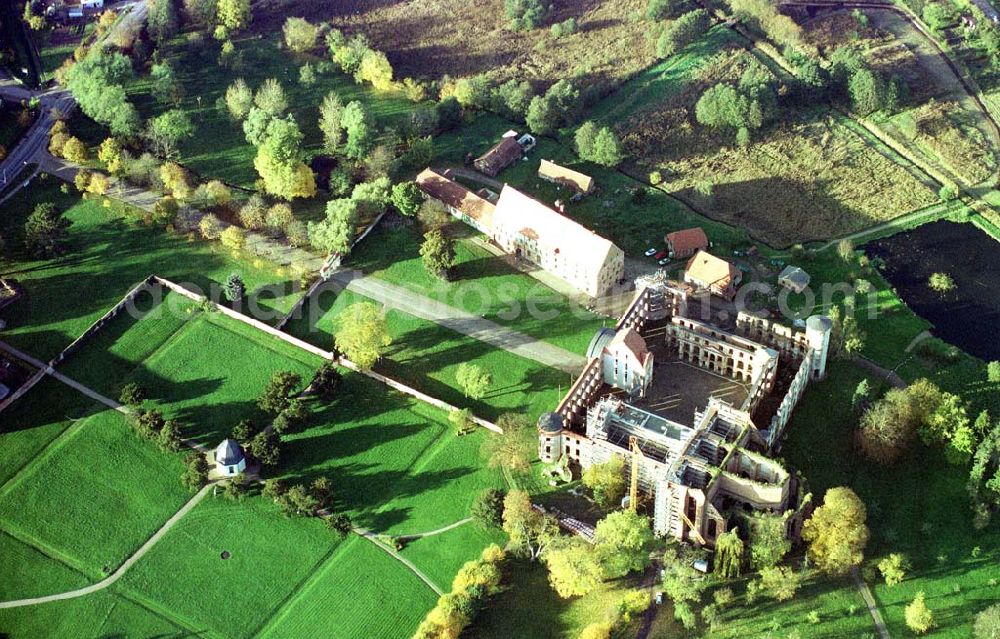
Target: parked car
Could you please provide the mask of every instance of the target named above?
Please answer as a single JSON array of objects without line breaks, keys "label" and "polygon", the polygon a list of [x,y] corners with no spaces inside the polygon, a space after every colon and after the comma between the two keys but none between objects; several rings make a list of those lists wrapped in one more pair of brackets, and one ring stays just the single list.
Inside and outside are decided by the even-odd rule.
[{"label": "parked car", "polygon": [[665,250],[661,250],[654,255],[654,259],[659,261],[667,257],[667,251]]},{"label": "parked car", "polygon": [[649,248],[645,253],[645,256],[649,257],[654,255],[655,253],[656,255],[657,250],[655,247],[651,247],[653,248]]},{"label": "parked car", "polygon": [[661,266],[664,266],[670,263],[671,261],[672,260],[668,257],[664,257],[664,258],[658,260],[658,264]]}]

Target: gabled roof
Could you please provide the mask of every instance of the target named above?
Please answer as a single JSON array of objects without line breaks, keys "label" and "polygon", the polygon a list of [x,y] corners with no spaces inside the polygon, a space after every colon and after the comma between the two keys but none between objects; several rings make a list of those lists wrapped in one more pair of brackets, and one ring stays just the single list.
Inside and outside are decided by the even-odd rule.
[{"label": "gabled roof", "polygon": [[612,340],[608,347],[610,349],[621,348],[628,354],[635,359],[639,366],[644,366],[646,361],[650,354],[646,342],[638,332],[632,328],[623,331],[619,331]]},{"label": "gabled roof", "polygon": [[811,280],[810,275],[800,267],[790,265],[784,268],[778,278],[779,282],[785,282],[799,289],[803,289],[808,285]]},{"label": "gabled roof", "polygon": [[487,200],[454,181],[447,178],[428,167],[418,175],[416,182],[420,189],[429,196],[442,202],[458,210],[486,227],[492,227],[495,206]]},{"label": "gabled roof", "polygon": [[477,167],[486,174],[496,175],[500,170],[522,157],[522,149],[516,138],[512,136],[510,137],[505,137],[475,161]]},{"label": "gabled roof", "polygon": [[561,166],[549,160],[542,159],[539,167],[538,176],[567,186],[583,193],[589,192],[593,185],[593,179],[589,176],[571,169]]},{"label": "gabled roof", "polygon": [[220,443],[214,452],[215,461],[219,464],[228,466],[237,464],[245,459],[244,453],[239,443],[232,439],[227,438]]},{"label": "gabled roof", "polygon": [[665,236],[665,241],[675,254],[689,254],[695,251],[707,249],[709,245],[708,237],[701,227],[695,227],[670,233]]},{"label": "gabled roof", "polygon": [[513,188],[505,184],[496,206],[494,217],[496,226],[506,228],[510,232],[519,232],[537,241],[542,251],[556,252],[564,259],[586,266],[593,266],[595,275],[606,261],[610,252],[620,250],[610,241]]},{"label": "gabled roof", "polygon": [[705,251],[701,250],[691,258],[686,267],[686,276],[708,286],[716,285],[725,286],[737,276],[739,272],[732,264]]}]

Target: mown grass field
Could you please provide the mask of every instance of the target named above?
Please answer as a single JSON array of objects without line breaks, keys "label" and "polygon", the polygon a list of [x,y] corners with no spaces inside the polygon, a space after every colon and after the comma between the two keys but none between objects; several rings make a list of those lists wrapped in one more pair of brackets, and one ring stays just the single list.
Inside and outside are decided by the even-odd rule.
[{"label": "mown grass field", "polygon": [[123,416],[113,411],[104,411],[76,424],[56,442],[37,457],[0,491],[0,525],[7,532],[39,548],[93,578],[106,576],[117,567],[191,497],[181,485],[179,479],[183,467],[178,456],[164,454],[152,445],[137,438],[130,430]]},{"label": "mown grass field", "polygon": [[[505,573],[506,590],[489,601],[470,629],[469,636],[486,639],[508,639],[514,632],[519,639],[552,639],[566,637],[577,638],[586,626],[605,619],[615,612],[623,596],[631,589],[639,586],[639,580],[631,577],[604,583],[593,592],[583,597],[562,600],[550,586],[544,564],[516,561],[510,563]],[[621,636],[634,636],[639,624],[633,621],[632,632],[626,632]]]},{"label": "mown grass field", "polygon": [[32,606],[0,610],[0,630],[13,639],[33,639],[39,637],[70,639],[82,637],[120,637],[124,638],[167,637],[187,637],[190,632],[146,608],[141,604],[106,590],[84,597]]},{"label": "mown grass field", "polygon": [[[304,135],[304,149],[309,153],[317,152],[323,140],[318,127],[318,110],[324,96],[334,90],[345,104],[355,100],[362,101],[381,126],[399,126],[415,105],[397,93],[378,93],[339,72],[329,75],[319,74],[316,84],[307,87],[299,83],[299,69],[308,59],[315,66],[319,58],[295,56],[279,48],[280,30],[261,37],[249,36],[235,40],[237,55],[243,55],[244,63],[239,69],[227,69],[218,64],[219,44],[207,37],[202,45],[191,45],[187,34],[176,39],[161,50],[162,57],[173,66],[184,89],[185,97],[180,107],[190,115],[196,128],[196,134],[181,146],[182,163],[204,179],[217,178],[234,185],[251,188],[258,177],[253,165],[256,149],[246,141],[241,124],[231,122],[227,111],[216,109],[216,101],[223,97],[228,86],[242,76],[254,90],[269,77],[278,79],[287,94],[290,113],[294,116]],[[134,100],[142,118],[154,117],[174,106],[155,101],[147,78],[141,78],[128,87],[130,98]]]},{"label": "mown grass field", "polygon": [[111,397],[116,397],[125,383],[135,382],[148,391],[151,403],[182,423],[185,435],[213,447],[242,419],[254,419],[262,428],[266,418],[256,406],[256,401],[273,373],[280,370],[294,371],[307,381],[322,362],[320,358],[218,313],[204,311],[176,294],[168,293],[151,316],[136,321],[125,312],[113,319],[93,342],[85,343],[61,368],[65,374]]},{"label": "mown grass field", "polygon": [[[78,195],[63,194],[55,178],[41,178],[32,189],[23,190],[4,204],[4,214],[0,219],[0,230],[16,261],[6,269],[6,275],[18,280],[26,289],[27,295],[1,313],[8,324],[4,340],[40,359],[48,359],[59,352],[126,294],[130,288],[150,275],[156,274],[181,283],[187,282],[206,291],[221,290],[221,285],[232,272],[241,272],[249,292],[265,285],[276,285],[283,293],[262,296],[260,306],[279,313],[290,309],[296,298],[295,278],[289,273],[258,260],[230,253],[217,244],[170,233],[124,219],[95,199],[81,200]],[[47,260],[32,260],[19,249],[23,244],[23,223],[35,205],[41,202],[54,202],[69,223],[67,252],[61,257]]]},{"label": "mown grass field", "polygon": [[301,637],[314,636],[318,628],[329,637],[362,636],[373,639],[392,639],[411,636],[426,613],[436,602],[436,594],[405,567],[366,540],[353,537],[341,545],[268,623],[259,636],[268,638]]},{"label": "mown grass field", "polygon": [[[502,413],[508,411],[523,412],[533,418],[558,403],[561,391],[567,388],[573,381],[568,373],[551,368],[432,323],[396,310],[388,310],[385,315],[393,342],[375,369],[453,405],[468,407],[477,415],[487,419],[495,419]],[[370,300],[347,289],[331,299],[332,293],[322,293],[318,300],[318,319],[306,315],[290,323],[287,330],[294,335],[325,349],[332,348],[337,316],[351,304]],[[491,389],[480,401],[466,398],[456,379],[457,369],[462,362],[474,363],[489,371],[494,379]]]},{"label": "mown grass field", "polygon": [[778,121],[757,133],[748,149],[737,148],[732,133],[711,131],[695,123],[693,107],[704,89],[715,82],[733,80],[755,58],[744,50],[745,41],[721,25],[681,52],[649,68],[595,107],[590,117],[618,129],[630,158],[624,170],[644,177],[659,169],[666,188],[715,219],[747,229],[754,238],[780,248],[798,242],[834,237],[870,226],[935,201],[935,193],[846,126],[840,117],[826,108],[798,109],[786,106]]},{"label": "mown grass field", "polygon": [[[282,515],[276,506],[258,497],[248,497],[236,502],[209,495],[182,520],[123,578],[120,588],[153,609],[189,628],[196,628],[220,637],[248,637],[257,632],[270,616],[309,576],[339,543],[318,519],[290,519]],[[221,559],[223,550],[230,553],[229,559]]]},{"label": "mown grass field", "polygon": [[[0,532],[0,557],[3,557],[5,578],[0,581],[0,600],[4,601],[31,597],[42,596],[83,587],[89,584],[91,580],[71,568],[52,559],[36,548],[22,542],[6,533]],[[4,630],[0,620],[0,633]]]},{"label": "mown grass field", "polygon": [[467,516],[469,505],[482,488],[503,485],[499,471],[487,468],[478,453],[484,437],[489,436],[483,430],[461,437],[455,435],[443,412],[402,394],[388,391],[376,382],[354,373],[346,373],[339,399],[329,405],[316,407],[309,427],[285,438],[280,472],[290,480],[310,480],[323,474],[333,481],[335,509],[348,511],[356,524],[380,533],[415,534],[443,527]]},{"label": "mown grass field", "polygon": [[[517,270],[469,238],[455,243],[457,264],[453,267],[451,281],[443,281],[429,274],[422,264],[419,252],[422,236],[416,226],[392,229],[380,228],[367,237],[352,254],[348,265],[432,299],[474,314],[577,353],[584,353],[594,333],[612,320],[594,314],[533,278]],[[456,233],[466,229],[456,227]]]},{"label": "mown grass field", "polygon": [[419,567],[435,583],[444,590],[448,590],[456,574],[463,564],[479,557],[482,548],[494,542],[502,547],[506,542],[505,534],[498,529],[484,529],[474,522],[470,522],[461,526],[439,534],[408,541],[400,553]]}]

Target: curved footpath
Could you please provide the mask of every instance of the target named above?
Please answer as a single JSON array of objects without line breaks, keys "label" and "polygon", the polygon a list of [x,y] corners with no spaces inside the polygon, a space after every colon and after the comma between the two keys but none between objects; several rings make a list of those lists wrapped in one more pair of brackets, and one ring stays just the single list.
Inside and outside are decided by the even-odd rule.
[{"label": "curved footpath", "polygon": [[158,530],[110,576],[94,584],[75,590],[51,595],[4,602],[0,602],[0,609],[12,608],[46,603],[80,597],[105,589],[117,581],[140,559],[182,518],[196,506],[215,484],[209,483],[200,490]]}]

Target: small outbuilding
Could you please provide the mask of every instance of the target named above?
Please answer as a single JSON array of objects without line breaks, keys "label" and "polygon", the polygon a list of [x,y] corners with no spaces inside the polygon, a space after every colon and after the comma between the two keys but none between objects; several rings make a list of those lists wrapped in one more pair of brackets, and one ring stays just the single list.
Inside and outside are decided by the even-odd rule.
[{"label": "small outbuilding", "polygon": [[811,280],[810,275],[800,267],[793,266],[789,265],[779,274],[778,283],[783,287],[796,293],[800,293],[807,288]]},{"label": "small outbuilding", "polygon": [[685,259],[697,253],[698,251],[707,250],[710,245],[706,234],[702,228],[696,227],[670,233],[664,237],[668,252],[668,256],[674,259]]},{"label": "small outbuilding", "polygon": [[214,456],[215,461],[218,472],[224,476],[234,476],[243,472],[246,468],[246,458],[243,450],[239,443],[235,440],[227,438],[221,442],[215,451]]},{"label": "small outbuilding", "polygon": [[516,132],[510,131],[499,142],[474,161],[474,165],[477,170],[491,177],[496,177],[504,168],[521,159],[524,151],[518,141]]},{"label": "small outbuilding", "polygon": [[549,160],[542,159],[539,166],[538,177],[558,185],[563,186],[582,194],[589,194],[593,189],[594,183],[591,177],[579,172],[559,165]]}]

